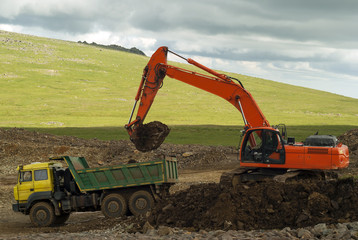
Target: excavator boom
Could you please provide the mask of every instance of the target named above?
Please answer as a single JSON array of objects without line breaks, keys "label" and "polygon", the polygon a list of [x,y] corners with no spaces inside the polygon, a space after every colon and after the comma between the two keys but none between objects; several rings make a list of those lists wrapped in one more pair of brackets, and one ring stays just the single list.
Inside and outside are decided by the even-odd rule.
[{"label": "excavator boom", "polygon": [[[152,56],[144,70],[143,73],[141,82],[135,98],[135,103],[129,122],[125,127],[131,136],[136,125],[142,124],[151,106],[158,91],[162,85],[164,77],[167,76],[173,78],[191,85],[221,97],[229,102],[241,112],[245,124],[245,128],[260,127],[269,127],[270,125],[252,96],[243,86],[241,82],[235,83],[233,79],[223,74],[221,74],[202,65],[191,59],[184,59],[189,63],[213,75],[211,76],[199,73],[173,66],[167,64],[167,55],[169,51],[167,47],[160,47]],[[140,105],[137,112],[136,119],[132,121],[133,112],[140,98]]]}]

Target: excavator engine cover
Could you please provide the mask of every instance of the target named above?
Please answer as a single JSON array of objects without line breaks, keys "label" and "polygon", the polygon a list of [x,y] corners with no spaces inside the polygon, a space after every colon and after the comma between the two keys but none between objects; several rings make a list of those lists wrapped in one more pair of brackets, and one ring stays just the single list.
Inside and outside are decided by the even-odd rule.
[{"label": "excavator engine cover", "polygon": [[305,145],[310,146],[321,146],[332,147],[336,147],[338,141],[336,137],[332,135],[312,135],[308,137],[307,137],[305,141],[304,142]]},{"label": "excavator engine cover", "polygon": [[154,121],[146,124],[140,124],[136,126],[131,137],[131,141],[134,143],[137,150],[144,152],[150,151],[158,148],[164,141],[168,134],[169,134],[170,130],[168,126],[158,121]]}]

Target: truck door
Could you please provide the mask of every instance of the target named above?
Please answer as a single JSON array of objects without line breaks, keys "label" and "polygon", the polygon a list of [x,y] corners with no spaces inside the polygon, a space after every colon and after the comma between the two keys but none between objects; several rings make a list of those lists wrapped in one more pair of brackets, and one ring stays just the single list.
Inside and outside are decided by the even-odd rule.
[{"label": "truck door", "polygon": [[37,193],[38,192],[53,191],[53,185],[51,179],[52,174],[49,174],[49,168],[44,168],[46,169],[38,169],[33,171],[34,175],[34,187]]},{"label": "truck door", "polygon": [[18,200],[21,202],[27,201],[28,197],[34,192],[33,173],[32,171],[20,171],[19,177],[18,192]]}]

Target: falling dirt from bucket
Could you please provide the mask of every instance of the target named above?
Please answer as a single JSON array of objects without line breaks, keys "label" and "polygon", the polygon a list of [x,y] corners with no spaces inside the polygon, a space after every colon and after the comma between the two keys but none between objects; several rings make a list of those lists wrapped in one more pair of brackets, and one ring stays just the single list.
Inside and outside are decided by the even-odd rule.
[{"label": "falling dirt from bucket", "polygon": [[158,148],[164,141],[168,134],[169,134],[170,130],[168,126],[158,121],[154,121],[146,124],[141,124],[136,127],[131,137],[131,140],[134,144],[137,150],[144,152],[150,151]]}]

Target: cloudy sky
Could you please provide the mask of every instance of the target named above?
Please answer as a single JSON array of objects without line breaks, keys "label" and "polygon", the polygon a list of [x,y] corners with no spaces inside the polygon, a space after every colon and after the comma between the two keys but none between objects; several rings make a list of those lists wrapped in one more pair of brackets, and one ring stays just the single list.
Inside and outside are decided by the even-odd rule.
[{"label": "cloudy sky", "polygon": [[160,46],[166,45],[172,50],[185,56],[190,57],[212,68],[318,89],[356,98],[358,98],[358,0],[264,0],[260,1],[246,0],[104,0],[0,0],[0,29],[10,31],[66,40],[94,42],[105,44],[115,44],[127,47],[137,47],[149,56]]}]

